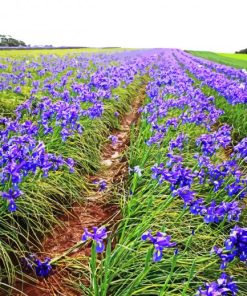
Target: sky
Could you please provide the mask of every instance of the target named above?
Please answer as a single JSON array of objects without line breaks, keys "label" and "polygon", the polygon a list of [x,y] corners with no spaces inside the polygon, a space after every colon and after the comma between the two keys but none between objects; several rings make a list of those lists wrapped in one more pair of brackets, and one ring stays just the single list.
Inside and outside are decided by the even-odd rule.
[{"label": "sky", "polygon": [[176,48],[196,50],[204,50],[220,52],[233,52],[247,47],[247,34],[246,30],[247,12],[247,0],[115,0],[0,0],[0,34],[6,34],[23,41],[27,44],[38,45],[69,46],[105,47],[109,46],[143,48]]}]

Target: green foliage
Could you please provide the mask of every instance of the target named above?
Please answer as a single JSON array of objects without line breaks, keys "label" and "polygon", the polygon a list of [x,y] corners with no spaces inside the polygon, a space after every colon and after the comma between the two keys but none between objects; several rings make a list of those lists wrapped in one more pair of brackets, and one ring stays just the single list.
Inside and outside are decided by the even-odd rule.
[{"label": "green foliage", "polygon": [[237,54],[247,54],[247,48],[243,49],[239,51],[236,51]]},{"label": "green foliage", "polygon": [[2,35],[0,35],[0,46],[5,47],[5,46],[8,47],[13,47],[24,46],[25,48],[26,44],[23,41],[15,39],[10,36]]}]

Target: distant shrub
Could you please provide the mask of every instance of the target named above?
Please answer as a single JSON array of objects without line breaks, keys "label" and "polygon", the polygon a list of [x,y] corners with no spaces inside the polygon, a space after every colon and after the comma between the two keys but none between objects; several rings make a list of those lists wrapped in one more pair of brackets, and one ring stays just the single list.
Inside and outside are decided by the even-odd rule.
[{"label": "distant shrub", "polygon": [[234,52],[236,53],[239,54],[237,53],[242,54],[247,54],[247,48],[245,49],[243,49],[239,51]]}]

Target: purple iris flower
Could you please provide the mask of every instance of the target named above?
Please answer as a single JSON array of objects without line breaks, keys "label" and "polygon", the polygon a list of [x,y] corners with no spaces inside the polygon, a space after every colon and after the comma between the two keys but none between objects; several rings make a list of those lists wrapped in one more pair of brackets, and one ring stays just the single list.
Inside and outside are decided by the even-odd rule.
[{"label": "purple iris flower", "polygon": [[101,181],[94,180],[93,183],[98,185],[98,189],[99,191],[103,191],[106,190],[107,186],[107,184],[105,180],[99,180]]},{"label": "purple iris flower", "polygon": [[165,181],[169,182],[170,184],[171,191],[176,190],[174,189],[178,188],[186,186],[192,187],[191,186],[196,176],[190,169],[182,167],[183,166],[179,163],[174,165],[170,168],[169,169],[165,168],[163,163],[159,164],[160,165],[155,164],[151,169],[153,173],[152,176],[153,179],[158,179],[159,183],[161,184]]},{"label": "purple iris flower", "polygon": [[135,172],[139,177],[142,176],[142,169],[138,166],[134,166],[133,170],[134,174]]},{"label": "purple iris flower", "polygon": [[153,257],[153,261],[157,262],[161,260],[162,258],[162,253],[165,248],[170,248],[175,246],[177,244],[174,242],[170,242],[171,238],[171,236],[166,235],[166,233],[161,232],[157,232],[155,237],[151,234],[151,230],[150,230],[142,234],[141,240],[149,240],[154,246],[155,252],[154,250]]},{"label": "purple iris flower", "polygon": [[185,186],[183,187],[182,187],[178,189],[173,191],[172,193],[174,196],[178,196],[182,198],[184,202],[185,205],[189,205],[194,201],[195,197],[195,192],[191,190],[190,190],[189,186]]},{"label": "purple iris flower", "polygon": [[35,269],[36,275],[39,277],[44,277],[44,278],[48,277],[52,269],[52,266],[50,264],[51,259],[50,258],[46,258],[44,262],[40,261],[39,259],[35,259],[34,263],[36,264]]},{"label": "purple iris flower", "polygon": [[222,147],[226,148],[231,142],[231,127],[227,125],[223,125],[223,126],[219,128],[219,130],[213,133],[207,134],[203,134],[196,140],[196,144],[201,147],[203,154],[211,156],[217,150],[221,147]]},{"label": "purple iris flower", "polygon": [[90,239],[94,240],[96,244],[96,252],[99,253],[103,252],[105,247],[103,240],[107,238],[107,232],[105,227],[99,227],[101,228],[95,227],[93,227],[93,233],[90,233],[86,227],[84,230],[84,232],[82,236],[82,241],[84,242]]},{"label": "purple iris flower", "polygon": [[101,180],[100,182],[99,180],[99,191],[105,191],[107,187],[107,184],[105,180]]},{"label": "purple iris flower", "polygon": [[246,163],[247,161],[247,138],[242,139],[234,148],[234,151],[238,159],[239,158],[243,158]]},{"label": "purple iris flower", "polygon": [[74,165],[75,163],[73,159],[71,158],[69,158],[65,160],[65,162],[69,168],[70,173],[73,173],[74,171]]},{"label": "purple iris flower", "polygon": [[206,210],[204,204],[204,200],[205,199],[201,198],[191,203],[190,208],[190,212],[195,215],[199,215],[206,212]]},{"label": "purple iris flower", "polygon": [[8,207],[8,209],[11,213],[12,212],[16,211],[17,207],[15,202],[13,201],[15,200],[10,200]]},{"label": "purple iris flower", "polygon": [[19,196],[23,195],[23,192],[18,189],[15,190],[11,189],[10,188],[8,192],[4,192],[0,193],[0,195],[4,198],[8,200],[8,209],[11,213],[12,212],[16,211],[17,207],[15,201]]},{"label": "purple iris flower", "polygon": [[116,145],[118,141],[118,137],[114,135],[111,135],[107,138],[113,143],[111,144]]},{"label": "purple iris flower", "polygon": [[17,86],[14,90],[15,93],[21,93],[21,87],[19,86]]},{"label": "purple iris flower", "polygon": [[224,219],[226,217],[229,222],[232,221],[238,221],[240,217],[241,211],[242,210],[239,204],[240,203],[236,201],[228,202],[221,202],[220,204],[216,204],[216,202],[212,201],[209,205],[205,205],[205,201],[202,198],[192,202],[190,205],[190,212],[195,215],[199,215],[203,217],[205,223],[218,223]]},{"label": "purple iris flower", "polygon": [[16,199],[23,194],[23,192],[19,190],[15,190],[9,189],[9,191],[7,192],[3,192],[1,193],[2,197],[7,199],[9,200]]},{"label": "purple iris flower", "polygon": [[150,146],[154,144],[160,145],[165,136],[165,133],[161,132],[156,132],[153,136],[149,138],[146,142],[147,145]]},{"label": "purple iris flower", "polygon": [[167,156],[169,159],[166,164],[167,167],[169,167],[173,165],[173,164],[182,163],[183,159],[182,156],[178,155],[174,155],[173,153],[168,153]]},{"label": "purple iris flower", "polygon": [[140,166],[136,165],[138,166],[134,166],[133,168],[129,168],[129,173],[134,172],[132,173],[136,173],[140,178],[142,175],[142,168],[141,170]]}]

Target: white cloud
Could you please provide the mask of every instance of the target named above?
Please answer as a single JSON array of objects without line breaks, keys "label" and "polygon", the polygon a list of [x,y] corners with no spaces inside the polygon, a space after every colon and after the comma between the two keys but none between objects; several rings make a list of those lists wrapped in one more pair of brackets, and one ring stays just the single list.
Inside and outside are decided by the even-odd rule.
[{"label": "white cloud", "polygon": [[241,0],[124,0],[0,0],[0,33],[11,35],[33,45],[38,44],[93,46],[149,47],[173,47],[187,49],[209,50],[223,52],[232,52],[247,47],[247,41],[245,37],[247,1]]}]

